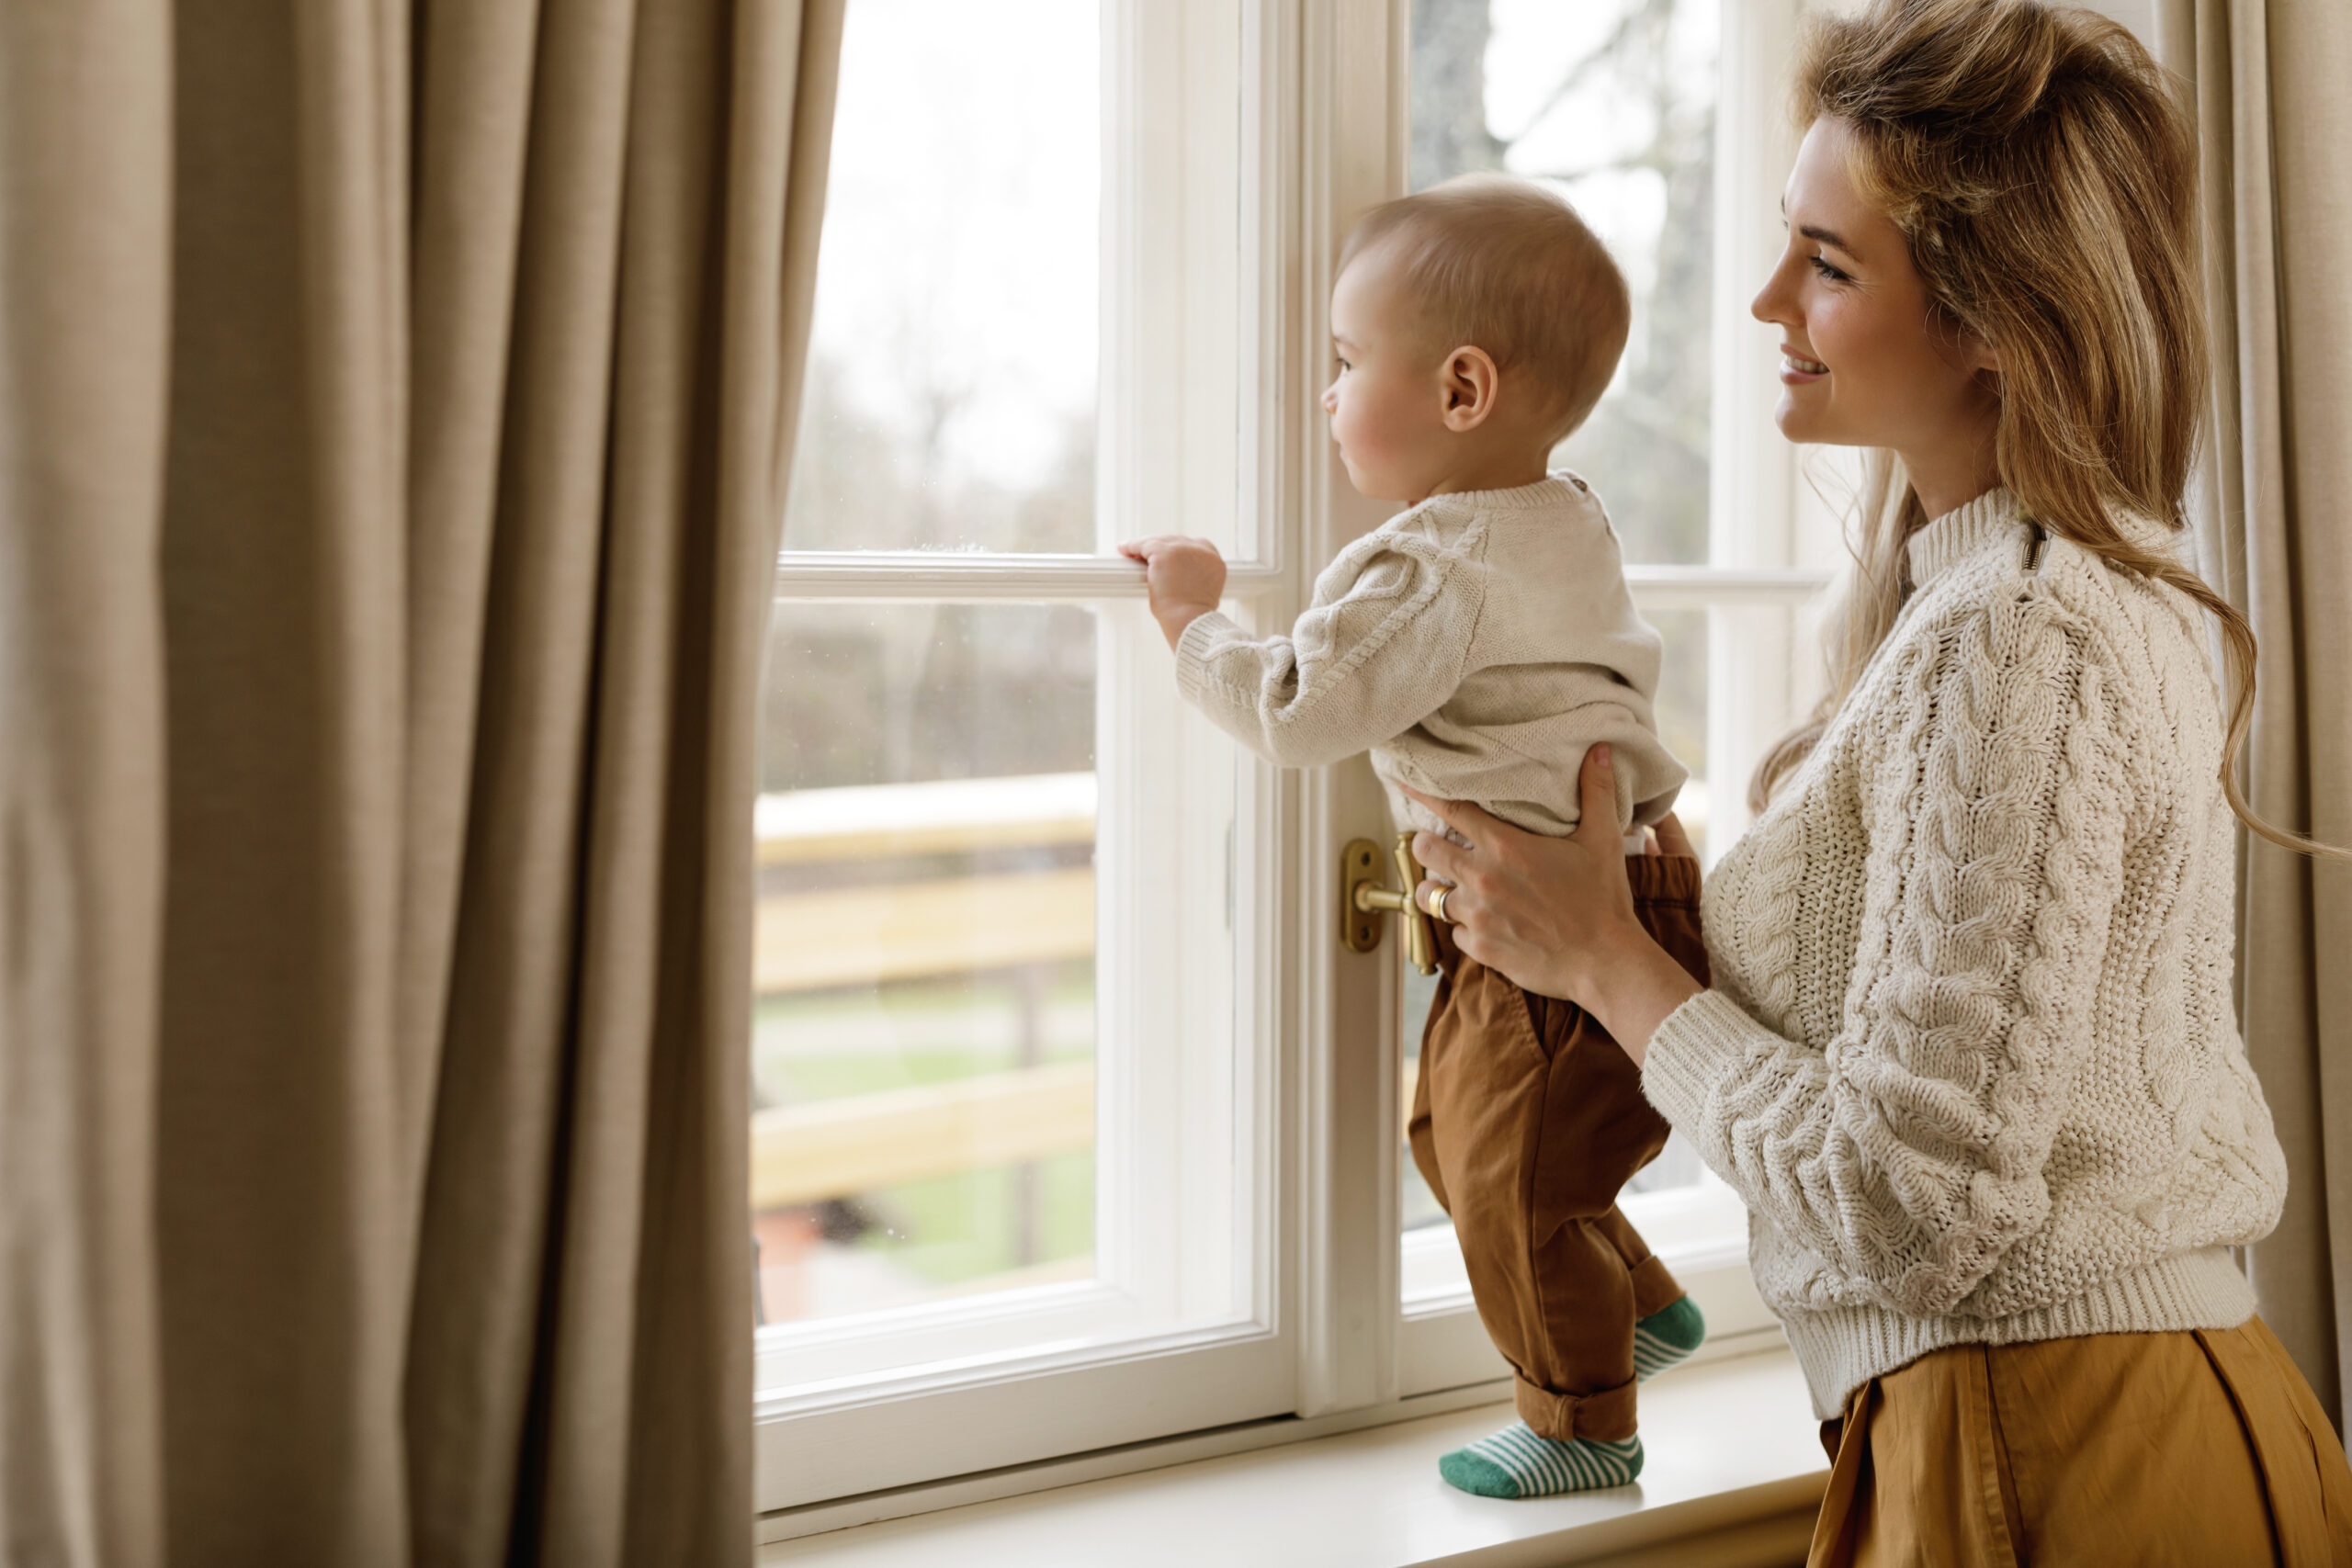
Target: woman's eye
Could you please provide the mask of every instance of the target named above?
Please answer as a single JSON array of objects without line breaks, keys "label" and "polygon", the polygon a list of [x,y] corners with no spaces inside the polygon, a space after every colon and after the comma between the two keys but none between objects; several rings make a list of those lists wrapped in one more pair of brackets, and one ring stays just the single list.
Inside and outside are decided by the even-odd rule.
[{"label": "woman's eye", "polygon": [[1807,258],[1818,274],[1826,279],[1833,281],[1847,281],[1850,276],[1827,262],[1822,255],[1816,254]]}]

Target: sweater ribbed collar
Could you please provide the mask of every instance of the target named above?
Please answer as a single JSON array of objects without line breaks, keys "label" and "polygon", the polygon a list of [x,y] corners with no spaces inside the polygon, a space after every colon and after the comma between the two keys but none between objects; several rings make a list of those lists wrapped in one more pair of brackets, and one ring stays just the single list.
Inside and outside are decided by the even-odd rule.
[{"label": "sweater ribbed collar", "polygon": [[1555,470],[1543,479],[1522,486],[1448,493],[1430,498],[1430,502],[1453,504],[1474,510],[1493,511],[1532,510],[1563,505],[1589,493],[1564,470]]},{"label": "sweater ribbed collar", "polygon": [[2022,538],[2030,530],[2013,496],[2006,487],[1997,487],[1929,522],[1911,536],[1905,547],[1910,581],[1915,590],[1924,588],[1937,576],[1962,560],[1989,547],[2005,547]]}]

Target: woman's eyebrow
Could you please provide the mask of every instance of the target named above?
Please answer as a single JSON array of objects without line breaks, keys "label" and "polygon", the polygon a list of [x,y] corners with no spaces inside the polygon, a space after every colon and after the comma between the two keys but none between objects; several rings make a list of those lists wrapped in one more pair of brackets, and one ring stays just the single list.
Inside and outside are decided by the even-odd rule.
[{"label": "woman's eyebrow", "polygon": [[[1806,224],[1797,228],[1796,231],[1804,236],[1844,252],[1852,256],[1859,256],[1859,253],[1837,232],[1817,225]],[[1784,194],[1779,205],[1785,223],[1788,217],[1788,203]]]}]

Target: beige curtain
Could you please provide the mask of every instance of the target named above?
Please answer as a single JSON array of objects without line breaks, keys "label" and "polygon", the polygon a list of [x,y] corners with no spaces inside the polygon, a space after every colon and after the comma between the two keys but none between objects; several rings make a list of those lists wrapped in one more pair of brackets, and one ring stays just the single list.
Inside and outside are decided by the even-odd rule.
[{"label": "beige curtain", "polygon": [[843,0],[229,0],[175,15],[167,0],[92,0],[0,7],[0,1538],[11,1564],[701,1564],[751,1558],[751,1285],[743,1162],[753,691],[805,343]]},{"label": "beige curtain", "polygon": [[[2200,568],[2250,619],[2260,643],[2259,695],[2248,761],[2250,796],[2266,816],[2337,844],[2352,844],[2352,6],[2323,0],[2158,0],[2160,53],[2192,83],[2201,130],[2210,313],[2215,327],[2214,438],[2198,502]],[[2352,866],[2315,863],[2254,840],[2242,844],[2238,993],[2244,1031],[2290,1158],[2291,1185],[2283,1224],[2248,1257],[2264,1311],[2341,1427],[2352,1383]]]}]

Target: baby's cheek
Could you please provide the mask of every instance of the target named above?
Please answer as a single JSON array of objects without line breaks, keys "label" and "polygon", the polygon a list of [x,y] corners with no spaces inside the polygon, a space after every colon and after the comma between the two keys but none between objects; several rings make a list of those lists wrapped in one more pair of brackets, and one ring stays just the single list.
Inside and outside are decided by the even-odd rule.
[{"label": "baby's cheek", "polygon": [[1334,423],[1343,444],[1369,457],[1384,453],[1393,443],[1393,420],[1384,417],[1385,412],[1374,399],[1361,398],[1342,406],[1340,421]]}]

